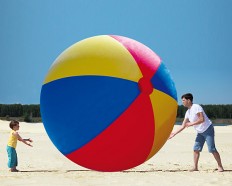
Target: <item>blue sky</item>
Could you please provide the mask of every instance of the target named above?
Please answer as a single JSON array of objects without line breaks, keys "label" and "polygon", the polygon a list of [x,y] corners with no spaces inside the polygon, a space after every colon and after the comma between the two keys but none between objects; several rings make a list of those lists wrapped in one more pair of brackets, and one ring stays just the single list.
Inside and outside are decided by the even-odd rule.
[{"label": "blue sky", "polygon": [[125,36],[136,40],[146,45],[158,54],[171,73],[177,89],[179,104],[181,104],[180,96],[187,92],[192,92],[194,96],[194,102],[202,104],[232,104],[232,20],[232,0],[135,0],[41,0],[0,0],[0,103],[7,104],[17,103],[28,104],[39,104],[40,100],[40,92],[42,84],[50,66],[59,54],[71,45],[81,40],[92,36],[110,34]]}]

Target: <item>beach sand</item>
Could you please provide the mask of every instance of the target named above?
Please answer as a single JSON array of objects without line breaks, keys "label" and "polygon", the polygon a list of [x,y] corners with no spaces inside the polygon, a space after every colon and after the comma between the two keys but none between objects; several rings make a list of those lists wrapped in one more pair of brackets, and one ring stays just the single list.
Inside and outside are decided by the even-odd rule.
[{"label": "beach sand", "polygon": [[113,186],[144,186],[157,185],[168,186],[172,185],[185,186],[191,186],[204,185],[204,186],[223,185],[232,186],[232,126],[215,126],[216,136],[216,145],[221,157],[225,171],[221,173],[216,171],[217,165],[212,155],[208,153],[206,144],[203,150],[199,162],[199,171],[194,172],[187,171],[192,168],[193,160],[192,153],[192,148],[196,134],[193,127],[186,129],[172,139],[167,141],[161,150],[152,158],[138,167],[128,170],[120,172],[99,172],[86,169],[77,165],[66,158],[57,150],[50,140],[46,133],[42,123],[32,124],[21,122],[19,133],[24,138],[30,138],[34,140],[32,148],[18,141],[17,151],[19,162],[18,168],[20,172],[14,173],[8,172],[7,161],[6,145],[10,131],[9,122],[0,120],[0,186],[26,185],[39,186],[50,186],[54,185],[59,186],[63,185],[68,186],[72,186],[76,185],[83,186],[104,186],[108,185]]}]

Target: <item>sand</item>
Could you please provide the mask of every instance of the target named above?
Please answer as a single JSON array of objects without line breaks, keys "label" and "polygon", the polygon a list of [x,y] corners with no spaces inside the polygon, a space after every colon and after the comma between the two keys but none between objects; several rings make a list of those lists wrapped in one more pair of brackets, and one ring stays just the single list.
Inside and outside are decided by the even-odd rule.
[{"label": "sand", "polygon": [[18,168],[21,172],[13,173],[8,171],[7,162],[6,145],[10,129],[8,126],[9,122],[0,120],[0,186],[7,186],[22,185],[49,186],[54,185],[59,186],[63,185],[68,186],[80,185],[81,186],[104,186],[108,185],[113,186],[144,186],[157,185],[168,186],[172,185],[185,186],[191,186],[204,185],[204,186],[223,185],[232,186],[232,126],[215,126],[216,136],[216,145],[221,157],[225,171],[221,173],[216,171],[217,165],[212,155],[207,150],[207,145],[202,151],[199,163],[199,171],[195,172],[187,171],[192,168],[192,148],[195,137],[195,132],[193,127],[186,129],[172,139],[167,141],[161,150],[152,158],[143,164],[135,168],[120,172],[112,172],[112,173],[92,171],[75,164],[63,156],[55,147],[50,140],[46,133],[42,123],[33,124],[21,122],[19,133],[24,138],[31,138],[34,140],[33,147],[27,146],[18,141],[17,151],[19,160]]}]

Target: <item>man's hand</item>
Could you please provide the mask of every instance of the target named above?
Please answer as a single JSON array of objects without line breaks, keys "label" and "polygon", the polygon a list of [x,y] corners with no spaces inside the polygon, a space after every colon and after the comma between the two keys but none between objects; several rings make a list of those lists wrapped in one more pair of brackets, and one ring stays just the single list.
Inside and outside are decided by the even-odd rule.
[{"label": "man's hand", "polygon": [[175,135],[174,131],[173,133],[171,133],[168,139],[170,139],[174,137]]},{"label": "man's hand", "polygon": [[32,142],[34,141],[30,139],[30,138],[28,139],[27,140],[27,141]]},{"label": "man's hand", "polygon": [[193,125],[191,122],[187,122],[186,124],[185,122],[185,127],[189,127]]}]

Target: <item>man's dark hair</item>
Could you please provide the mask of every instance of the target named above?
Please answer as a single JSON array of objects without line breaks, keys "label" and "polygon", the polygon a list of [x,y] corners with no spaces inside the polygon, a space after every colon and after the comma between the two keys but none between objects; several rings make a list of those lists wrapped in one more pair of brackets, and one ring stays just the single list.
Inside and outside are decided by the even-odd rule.
[{"label": "man's dark hair", "polygon": [[185,98],[186,99],[191,100],[189,101],[193,102],[193,95],[191,93],[187,93],[183,95],[182,95],[181,99]]}]

